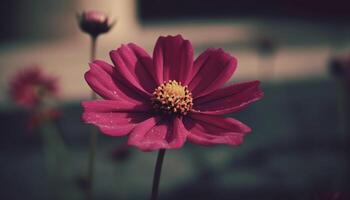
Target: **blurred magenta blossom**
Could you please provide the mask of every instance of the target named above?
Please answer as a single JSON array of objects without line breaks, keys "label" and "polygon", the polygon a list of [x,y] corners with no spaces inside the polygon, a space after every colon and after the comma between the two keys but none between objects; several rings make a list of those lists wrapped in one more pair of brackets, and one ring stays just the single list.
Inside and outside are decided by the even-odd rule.
[{"label": "blurred magenta blossom", "polygon": [[58,80],[57,78],[47,74],[45,74],[39,66],[31,66],[17,72],[10,81],[10,94],[11,98],[14,102],[20,106],[31,109],[36,107],[46,99],[49,98],[56,98],[58,94]]},{"label": "blurred magenta blossom", "polygon": [[128,144],[136,147],[144,151],[181,148],[186,140],[201,145],[206,145],[226,144],[232,146],[240,145],[243,141],[243,137],[252,130],[241,122],[225,115],[246,108],[249,104],[262,98],[263,93],[259,88],[259,81],[254,81],[224,86],[235,71],[237,66],[237,59],[220,49],[209,49],[202,53],[198,58],[194,60],[194,51],[190,42],[179,35],[175,36],[159,37],[154,49],[153,58],[143,49],[135,44],[130,43],[110,52],[110,56],[114,66],[100,60],[96,60],[90,63],[90,70],[85,74],[85,78],[90,87],[103,98],[103,100],[87,101],[81,102],[84,109],[82,118],[85,122],[96,125],[104,133],[111,136],[124,136],[129,135]]}]

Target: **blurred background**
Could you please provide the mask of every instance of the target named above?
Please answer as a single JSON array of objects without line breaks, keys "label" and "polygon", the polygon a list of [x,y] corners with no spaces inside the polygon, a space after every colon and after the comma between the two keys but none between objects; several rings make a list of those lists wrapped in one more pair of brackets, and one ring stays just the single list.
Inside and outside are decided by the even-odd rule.
[{"label": "blurred background", "polygon": [[[98,43],[97,58],[109,61],[108,53],[123,43],[135,42],[151,53],[156,39],[161,35],[181,35],[192,42],[197,55],[209,47],[221,47],[235,56],[240,64],[230,82],[236,82],[256,79],[261,80],[265,96],[263,100],[232,116],[248,124],[254,130],[245,139],[244,144],[238,148],[221,146],[208,148],[187,144],[183,149],[167,151],[161,181],[160,199],[239,199],[246,200],[313,199],[315,193],[327,191],[346,191],[350,185],[349,176],[349,144],[348,91],[344,83],[329,73],[330,60],[340,54],[350,53],[350,3],[346,0],[321,1],[313,0],[262,0],[179,0],[175,1],[147,0],[58,0],[3,0],[0,8],[0,127],[0,199],[84,199],[84,177],[86,170],[88,153],[89,127],[80,121],[82,110],[79,101],[89,99],[90,90],[83,77],[88,68],[90,40],[88,36],[80,31],[76,19],[76,14],[85,10],[98,10],[106,13],[117,22],[110,32],[99,37]],[[54,124],[64,142],[64,161],[54,164],[61,169],[57,176],[63,180],[52,183],[45,165],[44,140],[37,130],[28,130],[26,124],[31,115],[29,111],[16,106],[9,96],[9,81],[17,71],[33,64],[41,66],[48,74],[58,77],[60,90],[58,107],[61,114]],[[125,138],[110,138],[100,134],[97,155],[95,190],[96,199],[147,199],[150,192],[156,153],[144,153],[132,148],[125,147]],[[54,147],[50,152],[58,153]]]}]

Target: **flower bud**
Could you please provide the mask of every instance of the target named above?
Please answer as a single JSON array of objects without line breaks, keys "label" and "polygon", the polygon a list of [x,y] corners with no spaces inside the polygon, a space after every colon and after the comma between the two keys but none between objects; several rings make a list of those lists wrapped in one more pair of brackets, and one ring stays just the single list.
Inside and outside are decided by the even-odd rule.
[{"label": "flower bud", "polygon": [[114,23],[114,22],[111,23],[107,15],[101,12],[97,11],[85,11],[81,14],[78,14],[77,19],[78,17],[78,22],[81,30],[86,33],[92,36],[92,37],[96,37],[101,34],[106,33],[113,27]]}]

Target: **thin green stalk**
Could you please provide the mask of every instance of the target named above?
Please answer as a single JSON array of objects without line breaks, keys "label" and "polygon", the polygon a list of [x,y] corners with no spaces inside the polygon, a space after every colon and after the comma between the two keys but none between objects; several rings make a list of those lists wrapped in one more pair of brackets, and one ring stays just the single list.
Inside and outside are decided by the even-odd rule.
[{"label": "thin green stalk", "polygon": [[258,70],[258,74],[260,78],[265,80],[272,81],[275,75],[274,57],[273,55],[268,55],[270,56],[260,56]]},{"label": "thin green stalk", "polygon": [[64,164],[67,165],[68,157],[68,153],[66,150],[65,145],[63,139],[61,135],[57,130],[53,123],[50,119],[46,119],[44,123],[41,126],[41,135],[43,138],[43,148],[47,171],[48,175],[49,187],[52,193],[55,198],[61,199],[68,196],[61,192],[65,190],[64,183],[67,178],[67,171],[66,166],[63,166]]},{"label": "thin green stalk", "polygon": [[[343,78],[338,78],[337,82],[338,86],[338,109],[339,119],[340,133],[339,142],[344,153],[344,155],[347,155],[349,151],[349,134],[348,134],[350,130],[349,128],[350,116],[350,106],[349,102],[350,98],[348,91],[349,91],[347,80],[341,79]],[[343,185],[346,181],[343,176],[337,176],[335,181],[335,188],[339,189],[339,187]]]},{"label": "thin green stalk", "polygon": [[[92,200],[93,198],[93,189],[94,183],[93,185],[94,178],[95,158],[97,145],[98,133],[97,129],[94,127],[91,128],[90,137],[90,145],[89,149],[88,166],[87,179],[88,185],[87,196],[88,200]],[[91,41],[90,61],[94,60],[96,55],[96,51],[97,37],[91,36]],[[97,99],[97,95],[92,90],[91,92],[91,98],[92,100]]]},{"label": "thin green stalk", "polygon": [[349,119],[349,106],[348,102],[349,100],[349,96],[347,90],[347,86],[344,80],[340,79],[336,81],[338,81],[338,106],[339,120],[340,130],[342,138],[342,139],[345,143],[346,146],[347,144],[347,138]]},{"label": "thin green stalk", "polygon": [[157,200],[158,198],[159,190],[159,186],[161,174],[162,166],[165,154],[166,149],[160,149],[158,153],[158,155],[157,159],[154,173],[152,189],[151,200]]},{"label": "thin green stalk", "polygon": [[94,60],[96,56],[96,52],[97,38],[96,36],[91,36],[91,40],[90,55],[90,61],[93,61]]}]

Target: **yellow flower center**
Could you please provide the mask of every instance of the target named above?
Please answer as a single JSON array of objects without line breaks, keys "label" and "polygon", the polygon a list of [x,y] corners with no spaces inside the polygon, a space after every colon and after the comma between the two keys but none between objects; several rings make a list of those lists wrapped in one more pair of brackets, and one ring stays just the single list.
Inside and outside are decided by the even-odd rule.
[{"label": "yellow flower center", "polygon": [[187,86],[182,86],[181,83],[174,80],[170,80],[166,82],[165,82],[156,88],[154,92],[153,93],[152,101],[153,107],[156,111],[160,111],[164,113],[171,114],[175,114],[186,115],[191,109],[193,105],[193,101],[191,92],[188,90]]}]

